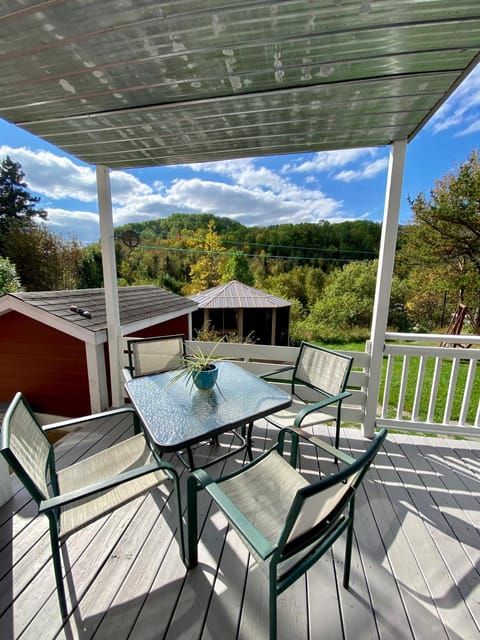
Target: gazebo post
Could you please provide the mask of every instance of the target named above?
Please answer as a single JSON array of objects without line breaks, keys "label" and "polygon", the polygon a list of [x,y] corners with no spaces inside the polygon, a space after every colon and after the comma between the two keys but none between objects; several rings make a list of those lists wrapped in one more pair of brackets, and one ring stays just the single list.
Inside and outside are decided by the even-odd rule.
[{"label": "gazebo post", "polygon": [[121,333],[117,279],[114,239],[112,206],[110,180],[108,167],[101,165],[97,165],[96,170],[102,256],[102,262],[105,294],[106,316],[111,385],[112,405],[118,407],[124,404],[121,380],[120,341]]},{"label": "gazebo post", "polygon": [[368,348],[370,352],[370,372],[368,384],[365,417],[363,427],[363,435],[367,437],[373,437],[376,419],[378,396],[380,386],[385,338],[386,333],[397,238],[398,234],[399,212],[406,151],[406,140],[396,140],[391,144],[386,190],[377,276],[370,342]]}]

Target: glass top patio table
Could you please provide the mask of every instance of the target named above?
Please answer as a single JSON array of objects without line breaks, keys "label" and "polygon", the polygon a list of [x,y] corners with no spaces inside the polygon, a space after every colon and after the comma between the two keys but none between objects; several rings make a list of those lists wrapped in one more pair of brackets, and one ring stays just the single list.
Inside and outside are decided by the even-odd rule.
[{"label": "glass top patio table", "polygon": [[[147,433],[153,444],[161,451],[172,452],[215,437],[234,428],[250,425],[256,420],[287,407],[292,403],[290,395],[231,362],[217,362],[219,371],[216,385],[211,390],[199,390],[184,376],[171,381],[178,375],[178,370],[134,378],[128,381],[125,386],[128,395],[142,420]],[[247,447],[250,434],[247,437]]]}]

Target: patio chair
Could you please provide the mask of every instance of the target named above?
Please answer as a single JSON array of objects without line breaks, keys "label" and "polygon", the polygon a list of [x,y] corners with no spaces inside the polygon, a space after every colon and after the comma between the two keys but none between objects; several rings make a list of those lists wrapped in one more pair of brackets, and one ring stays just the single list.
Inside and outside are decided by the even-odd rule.
[{"label": "patio chair", "polygon": [[[306,428],[325,422],[334,421],[336,426],[335,443],[335,449],[339,447],[340,424],[342,401],[352,394],[345,389],[354,358],[302,341],[295,365],[286,366],[263,376],[272,382],[280,381],[278,375],[292,370],[291,385],[292,404],[286,409],[266,417],[266,421],[279,428],[292,426]],[[332,405],[332,411],[324,410]]]},{"label": "patio chair", "polygon": [[133,377],[161,372],[179,368],[183,365],[185,356],[185,343],[183,334],[143,338],[134,338],[127,340],[128,358],[128,373]]},{"label": "patio chair", "polygon": [[[213,480],[205,470],[194,471],[188,479],[188,523],[187,566],[192,569],[197,563],[197,494],[200,489],[205,489],[226,517],[267,575],[269,583],[269,615],[270,639],[275,640],[277,625],[277,597],[311,567],[331,546],[346,529],[347,534],[343,578],[343,585],[348,590],[349,583],[354,521],[355,493],[386,436],[386,429],[381,431],[364,454],[355,459],[297,428],[280,430],[276,446],[232,474]],[[298,438],[310,442],[317,449],[337,458],[347,466],[310,484],[296,469],[295,465],[303,456],[299,455]],[[286,455],[286,435],[291,439],[290,454]]]},{"label": "patio chair", "polygon": [[[41,428],[23,394],[17,393],[7,410],[2,427],[1,453],[38,505],[38,513],[48,516],[53,563],[60,607],[63,618],[68,616],[60,555],[60,546],[67,536],[145,492],[169,480],[173,482],[177,501],[181,556],[185,560],[179,484],[177,472],[168,462],[161,460],[149,446],[145,437],[140,431],[139,422],[134,409],[128,407],[64,421]],[[53,429],[75,427],[87,422],[117,418],[122,421],[128,413],[132,418],[136,435],[65,468],[57,470],[55,465],[54,450],[44,432]]]}]

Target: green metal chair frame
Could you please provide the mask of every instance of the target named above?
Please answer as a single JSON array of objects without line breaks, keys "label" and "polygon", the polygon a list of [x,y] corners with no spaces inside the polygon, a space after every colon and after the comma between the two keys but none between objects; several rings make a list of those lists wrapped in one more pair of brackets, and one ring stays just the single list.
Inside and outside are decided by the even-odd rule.
[{"label": "green metal chair frame", "polygon": [[183,365],[186,355],[184,334],[175,334],[173,335],[143,338],[134,338],[127,340],[128,360],[128,368],[129,372],[132,377],[157,373],[179,368]]},{"label": "green metal chair frame", "polygon": [[[141,430],[140,422],[133,408],[127,407],[55,423],[42,429],[22,393],[17,393],[8,408],[2,426],[1,452],[12,469],[24,485],[38,506],[38,513],[48,516],[53,563],[60,607],[63,618],[68,615],[60,554],[60,545],[67,536],[134,498],[168,480],[173,482],[177,501],[181,556],[185,563],[185,550],[178,474],[173,466],[160,458],[149,445]],[[117,416],[121,420],[127,414],[131,414],[135,435],[98,453],[57,471],[55,464],[54,449],[44,432],[54,429],[62,429]]]},{"label": "green metal chair frame", "polygon": [[[197,493],[204,488],[219,507],[268,576],[269,582],[269,613],[270,639],[275,640],[277,631],[277,597],[312,566],[331,546],[342,533],[347,530],[343,585],[348,590],[349,583],[355,508],[355,493],[387,434],[384,428],[363,455],[356,459],[297,428],[280,430],[276,446],[232,474],[214,480],[202,469],[193,472],[188,479],[187,488],[188,509],[187,566],[192,569],[197,563]],[[307,441],[346,465],[335,473],[310,484],[294,467],[300,460],[299,440]],[[287,452],[286,441],[287,435],[291,441]]]},{"label": "green metal chair frame", "polygon": [[[339,448],[342,401],[353,394],[345,389],[353,362],[354,358],[302,341],[295,365],[283,367],[263,376],[272,382],[282,381],[275,376],[288,371],[292,371],[291,386],[292,404],[286,409],[266,417],[266,421],[279,428],[283,428],[292,426],[306,428],[325,422],[334,421],[336,426],[335,441],[335,447]],[[328,413],[322,410],[331,405],[336,405],[335,413]],[[312,400],[310,394],[312,389],[319,400]]]}]

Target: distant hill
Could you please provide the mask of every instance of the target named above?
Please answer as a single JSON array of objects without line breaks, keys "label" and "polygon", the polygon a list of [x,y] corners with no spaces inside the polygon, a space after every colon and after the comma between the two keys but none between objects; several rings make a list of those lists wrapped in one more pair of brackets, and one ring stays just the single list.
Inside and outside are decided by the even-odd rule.
[{"label": "distant hill", "polygon": [[243,252],[253,255],[267,254],[272,256],[305,258],[310,261],[315,260],[339,263],[355,260],[374,259],[378,257],[382,224],[363,220],[356,220],[337,223],[328,222],[272,225],[265,227],[247,227],[236,221],[226,217],[219,217],[212,214],[192,214],[174,213],[168,217],[136,223],[129,223],[116,229],[117,238],[126,230],[133,230],[140,235],[142,242],[157,239],[179,238],[185,235],[206,227],[210,221],[214,219],[216,231],[224,243]]}]

